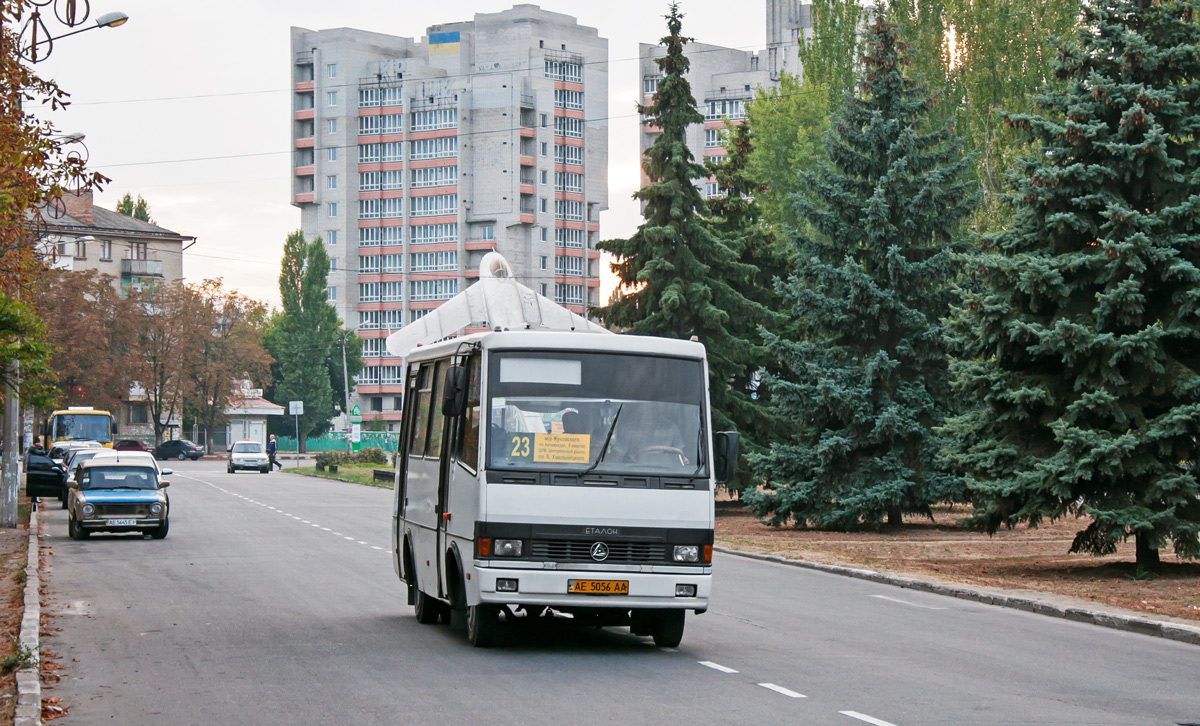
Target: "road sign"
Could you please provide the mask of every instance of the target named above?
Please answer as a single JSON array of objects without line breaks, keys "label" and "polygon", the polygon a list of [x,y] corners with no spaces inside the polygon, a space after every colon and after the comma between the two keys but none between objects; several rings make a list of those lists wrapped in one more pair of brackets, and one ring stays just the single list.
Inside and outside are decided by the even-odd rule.
[{"label": "road sign", "polygon": [[358,404],[356,404],[351,407],[350,412],[350,419],[352,423],[357,423],[362,421],[361,410]]},{"label": "road sign", "polygon": [[303,401],[289,401],[289,415],[297,416],[304,414],[304,408]]},{"label": "road sign", "polygon": [[352,425],[350,437],[351,441],[356,444],[361,442],[361,425],[356,423]]}]

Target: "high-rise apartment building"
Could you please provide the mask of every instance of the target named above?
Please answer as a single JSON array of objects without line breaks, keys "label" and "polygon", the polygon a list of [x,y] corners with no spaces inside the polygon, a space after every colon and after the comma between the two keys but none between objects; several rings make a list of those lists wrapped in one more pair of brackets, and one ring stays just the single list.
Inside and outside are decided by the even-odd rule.
[{"label": "high-rise apartment building", "polygon": [[292,30],[294,185],[292,203],[300,208],[306,238],[321,237],[330,256],[328,297],[347,325],[358,330],[365,363],[353,396],[366,419],[399,420],[402,360],[387,355],[386,336],[427,313],[474,281],[483,255],[496,249],[507,258],[518,281],[578,313],[599,302],[599,213],[607,208],[608,41],[571,17],[520,4],[500,13],[476,14],[472,21],[431,26],[420,40],[354,29]]},{"label": "high-rise apartment building", "polygon": [[[800,44],[812,35],[811,6],[798,0],[766,0],[766,30],[767,48],[762,51],[748,51],[701,43],[690,43],[684,48],[691,65],[687,78],[699,110],[704,116],[704,123],[687,129],[687,145],[697,160],[725,156],[721,134],[725,129],[724,118],[737,125],[745,118],[745,103],[753,98],[757,87],[769,88],[777,86],[782,72],[800,76],[802,71],[798,52]],[[643,103],[650,103],[662,74],[654,60],[665,54],[665,49],[658,45],[640,44],[639,51]],[[660,131],[657,127],[642,125],[639,147],[644,153]],[[706,198],[716,197],[721,193],[714,178],[696,180]]]}]

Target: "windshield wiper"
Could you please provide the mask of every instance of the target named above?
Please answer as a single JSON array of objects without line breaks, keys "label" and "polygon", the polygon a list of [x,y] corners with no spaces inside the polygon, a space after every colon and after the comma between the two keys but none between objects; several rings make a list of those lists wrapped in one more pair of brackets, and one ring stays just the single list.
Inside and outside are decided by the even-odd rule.
[{"label": "windshield wiper", "polygon": [[602,448],[599,453],[597,460],[579,475],[581,479],[596,469],[603,459],[606,453],[614,432],[616,424],[623,407],[623,403],[619,404],[613,420],[607,432]]}]

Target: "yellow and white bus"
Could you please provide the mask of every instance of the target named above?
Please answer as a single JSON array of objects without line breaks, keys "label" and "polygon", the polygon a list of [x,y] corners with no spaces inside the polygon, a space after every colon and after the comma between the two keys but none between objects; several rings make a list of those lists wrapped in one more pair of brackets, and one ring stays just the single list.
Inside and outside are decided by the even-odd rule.
[{"label": "yellow and white bus", "polygon": [[55,410],[48,416],[44,429],[47,450],[60,441],[85,440],[97,441],[105,447],[112,447],[115,422],[111,412],[85,407],[69,407],[64,410]]}]

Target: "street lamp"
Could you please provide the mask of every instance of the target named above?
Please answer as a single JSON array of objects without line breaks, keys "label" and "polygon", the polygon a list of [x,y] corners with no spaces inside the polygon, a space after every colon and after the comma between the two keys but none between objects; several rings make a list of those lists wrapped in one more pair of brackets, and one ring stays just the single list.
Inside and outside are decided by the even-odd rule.
[{"label": "street lamp", "polygon": [[[49,56],[53,51],[53,45],[54,41],[98,28],[113,27],[118,27],[124,24],[130,19],[126,13],[119,11],[115,11],[103,14],[96,19],[94,25],[79,28],[57,36],[49,36],[49,31],[41,20],[40,13],[35,10],[32,14],[21,33],[22,37],[29,35],[29,42],[18,50],[20,56],[33,63],[37,63]],[[73,27],[84,22],[86,15],[77,22],[67,27]],[[39,54],[39,47],[44,45],[48,46],[43,54]],[[44,33],[47,37],[39,39],[39,35]]]}]

